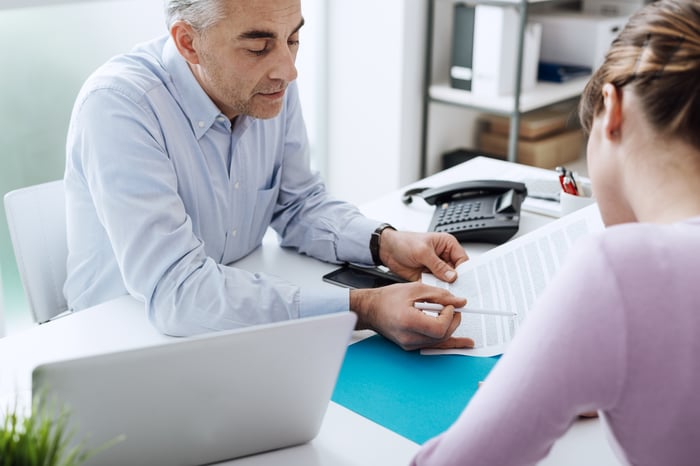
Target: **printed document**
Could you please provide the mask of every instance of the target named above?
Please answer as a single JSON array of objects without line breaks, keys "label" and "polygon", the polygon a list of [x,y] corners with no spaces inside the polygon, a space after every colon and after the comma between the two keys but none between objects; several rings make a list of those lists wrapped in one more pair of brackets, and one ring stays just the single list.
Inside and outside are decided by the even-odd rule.
[{"label": "printed document", "polygon": [[517,312],[515,317],[462,313],[460,326],[453,335],[472,338],[475,342],[474,349],[442,350],[423,350],[422,354],[460,354],[476,356],[491,356],[502,354],[509,343],[525,320],[535,300],[548,284],[565,259],[568,252],[577,241],[589,233],[602,230],[603,226],[598,207],[594,204],[552,222],[536,230],[501,245],[460,265],[457,270],[459,276],[456,282],[449,284],[438,279],[430,274],[424,274],[422,278],[424,283],[449,289],[454,295],[467,298],[467,307]]}]

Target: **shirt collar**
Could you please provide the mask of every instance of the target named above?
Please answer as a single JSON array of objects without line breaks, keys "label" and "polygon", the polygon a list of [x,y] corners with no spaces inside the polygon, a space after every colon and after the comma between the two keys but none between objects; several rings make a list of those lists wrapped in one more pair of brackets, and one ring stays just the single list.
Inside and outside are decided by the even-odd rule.
[{"label": "shirt collar", "polygon": [[166,68],[171,75],[173,84],[180,97],[179,102],[190,123],[195,136],[199,139],[216,121],[217,117],[222,115],[220,110],[202,88],[196,79],[187,62],[178,51],[171,37],[169,37],[164,46],[162,59]]}]

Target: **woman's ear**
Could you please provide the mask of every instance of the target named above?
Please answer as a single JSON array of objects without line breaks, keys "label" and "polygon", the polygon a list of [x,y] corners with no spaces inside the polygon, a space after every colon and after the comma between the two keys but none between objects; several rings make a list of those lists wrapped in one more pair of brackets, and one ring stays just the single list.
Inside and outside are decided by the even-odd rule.
[{"label": "woman's ear", "polygon": [[199,64],[199,59],[195,44],[195,40],[197,33],[191,25],[183,21],[177,21],[170,27],[170,33],[176,47],[185,60],[191,64]]},{"label": "woman's ear", "polygon": [[622,93],[617,87],[610,83],[606,83],[602,89],[604,103],[603,118],[603,125],[605,137],[612,140],[619,139],[622,128]]}]

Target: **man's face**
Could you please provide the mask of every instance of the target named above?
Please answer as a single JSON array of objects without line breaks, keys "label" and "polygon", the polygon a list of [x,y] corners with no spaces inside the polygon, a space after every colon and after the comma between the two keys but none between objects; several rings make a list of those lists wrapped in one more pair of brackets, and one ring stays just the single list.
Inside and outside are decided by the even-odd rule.
[{"label": "man's face", "polygon": [[303,24],[300,0],[228,0],[226,8],[227,14],[223,20],[201,33],[193,32],[192,46],[197,53],[198,63],[190,63],[193,73],[205,91],[224,114],[230,119],[242,114],[264,119],[274,117],[280,113],[287,85],[297,77],[295,63],[299,42],[299,30]]}]

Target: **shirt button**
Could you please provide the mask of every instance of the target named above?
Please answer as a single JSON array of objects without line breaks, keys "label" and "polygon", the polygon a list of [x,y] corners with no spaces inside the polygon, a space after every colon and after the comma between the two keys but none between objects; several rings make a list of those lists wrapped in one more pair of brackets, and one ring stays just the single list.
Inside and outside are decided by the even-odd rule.
[{"label": "shirt button", "polygon": [[235,229],[234,228],[231,232],[231,234],[233,237],[237,236],[237,230]]},{"label": "shirt button", "polygon": [[200,128],[204,128],[205,124],[204,121],[200,121],[199,120],[198,125]]},{"label": "shirt button", "polygon": [[234,185],[235,190],[236,189],[239,189],[240,185],[240,184],[237,180]]}]

